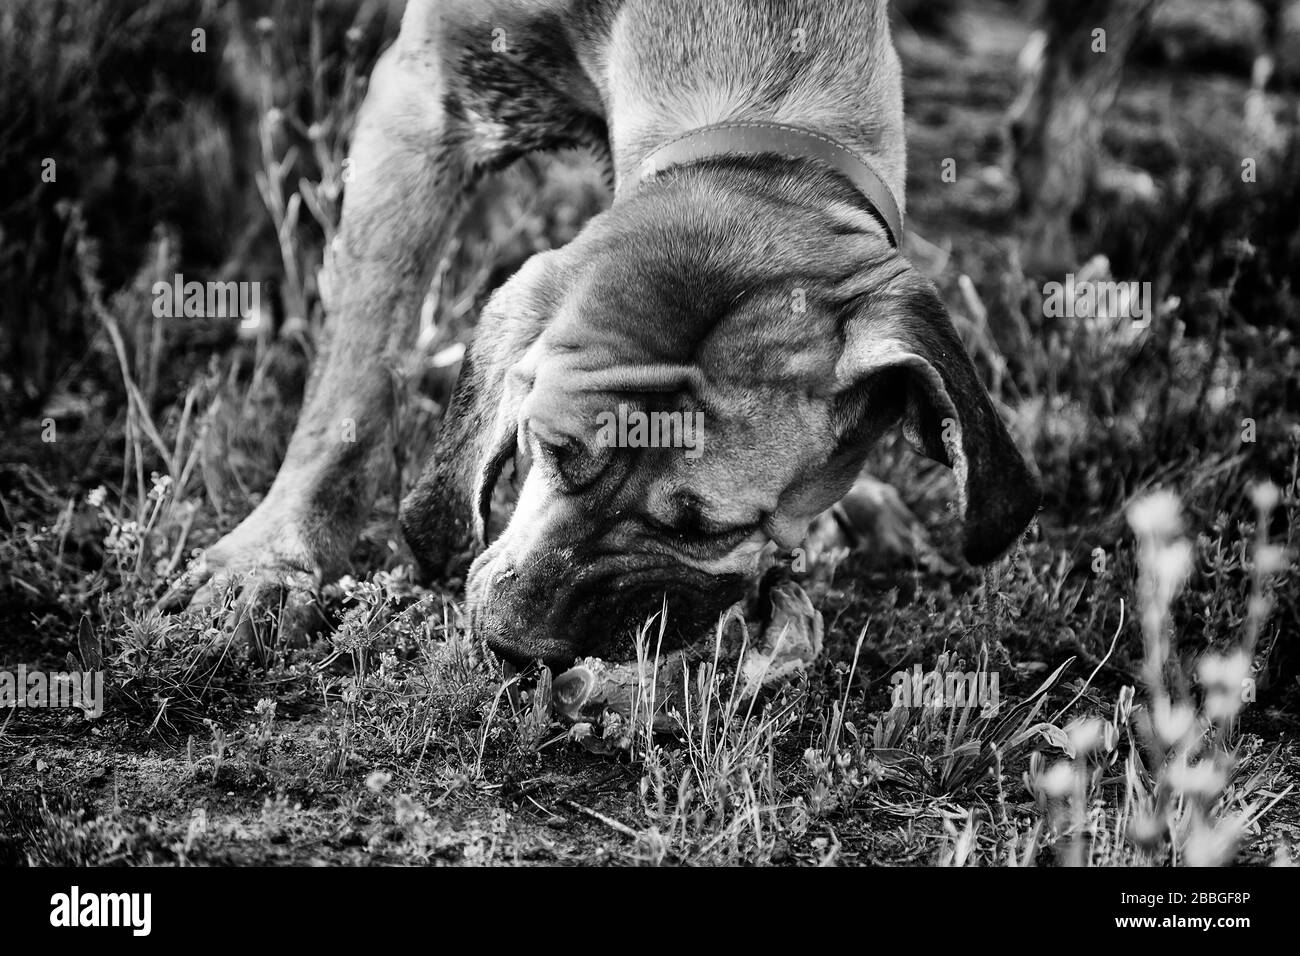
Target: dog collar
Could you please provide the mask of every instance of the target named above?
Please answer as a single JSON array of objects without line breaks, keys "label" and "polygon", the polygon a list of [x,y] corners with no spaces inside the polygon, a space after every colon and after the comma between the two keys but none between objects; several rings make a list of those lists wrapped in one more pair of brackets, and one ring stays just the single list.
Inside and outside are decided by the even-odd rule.
[{"label": "dog collar", "polygon": [[626,195],[640,183],[669,167],[729,155],[777,154],[792,159],[810,159],[830,167],[848,179],[867,200],[871,211],[882,225],[891,244],[897,249],[902,238],[902,221],[897,201],[882,177],[867,160],[840,143],[822,134],[798,127],[763,121],[735,121],[714,124],[687,131],[656,148],[638,166],[628,181],[620,185],[619,194]]}]

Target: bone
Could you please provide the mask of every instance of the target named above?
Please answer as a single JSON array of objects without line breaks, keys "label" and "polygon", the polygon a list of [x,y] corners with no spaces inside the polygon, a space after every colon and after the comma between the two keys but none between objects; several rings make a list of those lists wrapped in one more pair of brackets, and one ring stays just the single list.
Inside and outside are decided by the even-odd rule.
[{"label": "bone", "polygon": [[823,619],[802,587],[794,581],[786,580],[775,585],[770,592],[772,611],[758,646],[747,651],[741,664],[741,675],[744,682],[744,697],[749,698],[772,686],[784,683],[803,673],[822,651],[824,631]]},{"label": "bone", "polygon": [[[667,654],[657,663],[613,663],[589,656],[554,679],[552,691],[556,713],[573,724],[570,735],[589,750],[605,753],[629,749],[634,727],[642,722],[647,709],[653,704],[652,728],[657,732],[672,732],[681,726],[675,714],[685,713],[689,680],[693,702],[698,693],[691,670],[694,665],[709,666],[712,662],[712,651],[697,647]],[[804,672],[822,651],[823,619],[799,583],[787,580],[774,585],[770,593],[772,612],[758,642],[747,649],[739,663],[740,680],[737,701],[743,704],[763,692],[785,684]],[[735,667],[738,653],[719,654],[719,666]]]},{"label": "bone", "polygon": [[681,709],[685,700],[683,681],[688,667],[687,652],[678,651],[661,658],[656,669],[653,662],[616,664],[592,657],[585,658],[554,679],[552,690],[555,707],[559,714],[574,722],[597,722],[608,710],[631,720],[635,705],[650,707],[652,698],[656,713],[653,721],[657,730],[671,730],[675,725],[670,715],[674,709]]}]

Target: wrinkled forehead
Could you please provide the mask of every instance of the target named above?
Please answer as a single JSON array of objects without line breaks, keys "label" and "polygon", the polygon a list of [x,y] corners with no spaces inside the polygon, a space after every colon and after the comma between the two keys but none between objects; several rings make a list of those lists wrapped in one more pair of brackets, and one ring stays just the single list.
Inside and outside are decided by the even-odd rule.
[{"label": "wrinkled forehead", "polygon": [[661,429],[671,426],[677,439],[684,428],[688,438],[702,427],[704,440],[712,439],[709,456],[732,459],[744,449],[773,458],[784,448],[815,446],[829,435],[828,408],[831,395],[816,383],[830,378],[833,358],[801,356],[799,347],[767,349],[767,358],[746,362],[728,360],[725,346],[710,348],[711,363],[643,361],[616,348],[542,349],[529,380],[522,410],[528,422],[545,436],[574,438],[591,447],[594,432],[616,420],[622,436],[634,411]]}]

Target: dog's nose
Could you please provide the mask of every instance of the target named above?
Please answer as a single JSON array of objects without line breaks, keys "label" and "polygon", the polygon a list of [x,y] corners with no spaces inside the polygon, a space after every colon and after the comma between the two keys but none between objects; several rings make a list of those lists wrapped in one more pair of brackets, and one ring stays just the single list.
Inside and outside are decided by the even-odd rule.
[{"label": "dog's nose", "polygon": [[541,621],[526,622],[512,615],[481,611],[476,616],[475,625],[494,654],[519,668],[540,661],[553,669],[568,667],[579,655],[579,648],[576,643],[556,635]]},{"label": "dog's nose", "polygon": [[480,583],[472,581],[469,590],[473,597],[471,617],[475,631],[483,637],[491,650],[501,658],[521,667],[539,659],[552,666],[568,666],[578,654],[579,649],[568,628],[557,626],[557,612],[565,594],[562,561],[545,560],[528,562],[529,574],[522,574],[512,561],[481,569]]}]

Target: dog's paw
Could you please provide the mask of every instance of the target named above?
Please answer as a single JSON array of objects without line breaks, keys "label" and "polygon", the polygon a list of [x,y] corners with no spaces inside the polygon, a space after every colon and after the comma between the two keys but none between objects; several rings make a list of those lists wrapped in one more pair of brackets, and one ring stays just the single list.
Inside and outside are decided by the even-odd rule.
[{"label": "dog's paw", "polygon": [[271,538],[248,534],[241,525],[195,559],[159,602],[159,609],[168,613],[190,608],[208,611],[233,630],[237,639],[247,641],[255,656],[266,661],[275,646],[303,646],[314,635],[329,628],[319,600],[323,574],[320,563],[309,558],[297,535],[280,533]]}]

